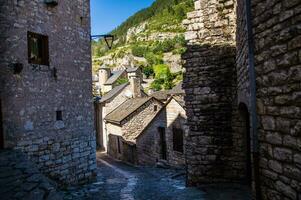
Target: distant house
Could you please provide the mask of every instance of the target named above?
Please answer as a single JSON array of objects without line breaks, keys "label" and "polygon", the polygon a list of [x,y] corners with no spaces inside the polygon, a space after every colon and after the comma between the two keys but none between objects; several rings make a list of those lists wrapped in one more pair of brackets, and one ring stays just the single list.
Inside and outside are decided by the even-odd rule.
[{"label": "distant house", "polygon": [[169,91],[159,91],[152,93],[150,96],[154,97],[159,100],[165,103],[166,102],[167,102],[169,95]]},{"label": "distant house", "polygon": [[142,98],[136,98],[130,99],[125,102],[118,107],[104,118],[105,122],[105,128],[107,131],[109,140],[108,143],[108,154],[113,157],[121,160],[135,164],[138,164],[139,159],[138,158],[136,144],[138,137],[154,118],[164,105],[163,103],[153,97],[146,97]]},{"label": "distant house", "polygon": [[184,92],[185,93],[183,89],[182,88],[182,82],[178,83],[175,87],[170,90],[162,91],[158,91],[151,94],[150,96],[154,97],[159,100],[165,103],[166,103],[168,99],[172,96],[183,96]]},{"label": "distant house", "polygon": [[99,84],[100,89],[103,94],[108,92],[118,85],[118,80],[127,78],[126,70],[111,71],[111,69],[106,67],[101,67],[98,74]]},{"label": "distant house", "polygon": [[188,127],[186,125],[186,119],[187,121],[186,113],[184,109],[184,102],[183,97],[173,96],[175,97],[171,97],[165,105],[156,116],[148,125],[137,138],[137,145],[138,163],[141,165],[154,165],[159,162],[174,167],[185,167],[185,146],[184,141],[185,135],[188,131]]},{"label": "distant house", "polygon": [[140,68],[136,67],[133,67],[119,70],[113,71],[110,68],[103,66],[99,68],[98,75],[98,83],[96,83],[99,88],[100,89],[102,94],[105,94],[111,90],[115,87],[121,84],[120,83],[119,81],[122,79],[130,79],[133,77],[139,77],[141,80],[142,82],[142,74]]},{"label": "distant house", "polygon": [[[173,89],[168,92],[170,96],[166,103],[164,104],[155,97],[132,99],[125,102],[105,117],[105,124],[108,134],[108,154],[117,159],[134,164],[143,165],[155,165],[159,162],[174,167],[183,167],[185,164],[184,152],[185,153],[184,137],[188,130],[185,124],[187,119],[185,110],[184,109],[183,90],[181,93],[181,83]],[[174,95],[171,91],[176,92]]]},{"label": "distant house", "polygon": [[140,78],[132,77],[131,77],[128,83],[126,83],[119,85],[115,87],[103,96],[102,95],[101,99],[96,102],[95,103],[95,115],[96,133],[97,147],[103,150],[107,150],[107,141],[108,143],[107,131],[105,128],[104,119],[106,115],[110,113],[120,105],[126,101],[132,98],[142,97],[146,97],[147,95],[143,92],[140,80]]}]

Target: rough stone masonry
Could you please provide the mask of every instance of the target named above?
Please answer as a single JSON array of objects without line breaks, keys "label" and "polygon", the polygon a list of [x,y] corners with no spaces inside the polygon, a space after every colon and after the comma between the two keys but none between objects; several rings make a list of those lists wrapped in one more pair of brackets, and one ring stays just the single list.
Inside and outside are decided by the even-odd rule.
[{"label": "rough stone masonry", "polygon": [[[25,0],[11,1],[5,0],[0,2],[0,54],[0,93],[4,134],[4,147],[18,149],[26,153],[38,166],[41,171],[54,179],[66,184],[74,184],[88,180],[93,177],[96,168],[95,141],[93,117],[90,38],[90,8],[89,1],[78,0],[68,1],[59,1]],[[31,51],[44,59],[49,53],[48,63],[38,64],[32,64],[29,59]],[[29,31],[38,36],[34,47],[29,48]]]},{"label": "rough stone masonry", "polygon": [[[183,55],[186,71],[183,84],[186,94],[186,106],[188,121],[190,128],[186,143],[186,153],[188,173],[188,184],[193,185],[238,181],[253,184],[254,198],[261,199],[286,199],[296,200],[301,199],[301,167],[300,163],[301,143],[301,106],[300,101],[301,63],[301,36],[301,2],[297,0],[288,1],[284,0],[251,0],[251,8],[252,22],[251,27],[254,39],[254,56],[256,76],[256,101],[257,109],[253,111],[250,106],[251,102],[249,48],[247,26],[247,13],[246,0],[211,0],[207,1],[195,0],[195,11],[188,14],[188,19],[183,22],[187,27],[186,39],[189,43],[187,52]],[[251,114],[255,112],[258,122],[256,127],[252,127]],[[253,137],[252,132],[255,128],[258,133],[258,138]],[[254,144],[257,140],[259,147],[257,153]]]}]

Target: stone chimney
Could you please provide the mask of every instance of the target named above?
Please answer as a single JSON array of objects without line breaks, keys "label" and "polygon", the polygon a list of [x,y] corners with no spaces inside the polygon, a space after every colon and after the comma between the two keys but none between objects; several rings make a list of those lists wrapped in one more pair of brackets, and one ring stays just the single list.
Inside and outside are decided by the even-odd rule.
[{"label": "stone chimney", "polygon": [[107,81],[111,75],[111,69],[107,67],[103,66],[101,66],[98,73],[98,78],[99,84],[101,88],[102,91],[104,86],[104,85]]},{"label": "stone chimney", "polygon": [[142,91],[141,93],[142,88],[141,83],[141,79],[138,77],[131,77],[130,79],[130,83],[131,89],[133,96],[133,98],[137,98],[142,97]]}]

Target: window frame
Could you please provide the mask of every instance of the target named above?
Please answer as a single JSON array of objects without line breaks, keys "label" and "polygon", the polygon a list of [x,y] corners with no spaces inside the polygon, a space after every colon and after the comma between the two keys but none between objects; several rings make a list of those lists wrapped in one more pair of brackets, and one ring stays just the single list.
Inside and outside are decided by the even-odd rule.
[{"label": "window frame", "polygon": [[[28,62],[29,64],[44,65],[49,66],[49,39],[47,35],[43,35],[41,34],[28,31],[27,34],[28,55]],[[40,59],[33,59],[31,58],[32,48],[32,38],[35,38],[41,42],[40,45],[41,45],[38,50],[38,54],[39,53],[41,57]]]}]

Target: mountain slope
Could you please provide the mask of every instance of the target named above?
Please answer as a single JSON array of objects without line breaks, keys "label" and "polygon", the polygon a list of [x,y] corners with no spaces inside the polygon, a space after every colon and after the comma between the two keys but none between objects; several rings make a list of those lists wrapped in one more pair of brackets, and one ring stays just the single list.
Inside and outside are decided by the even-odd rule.
[{"label": "mountain slope", "polygon": [[[156,0],[151,6],[138,12],[129,18],[117,28],[111,32],[117,38],[112,49],[108,50],[103,41],[95,42],[92,43],[92,47],[94,66],[94,71],[97,71],[98,66],[103,64],[116,69],[131,66],[138,66],[142,67],[145,75],[156,77],[154,73],[156,66],[159,65],[162,67],[167,68],[173,73],[177,73],[178,74],[164,79],[172,81],[180,79],[180,78],[176,76],[180,74],[181,68],[181,62],[180,55],[185,49],[185,42],[183,34],[185,30],[182,25],[182,21],[186,16],[187,12],[193,11],[193,0]],[[163,84],[169,86],[162,89],[168,89],[174,85],[171,83]],[[162,87],[153,88],[159,91]],[[165,82],[161,80],[160,83]]]}]

